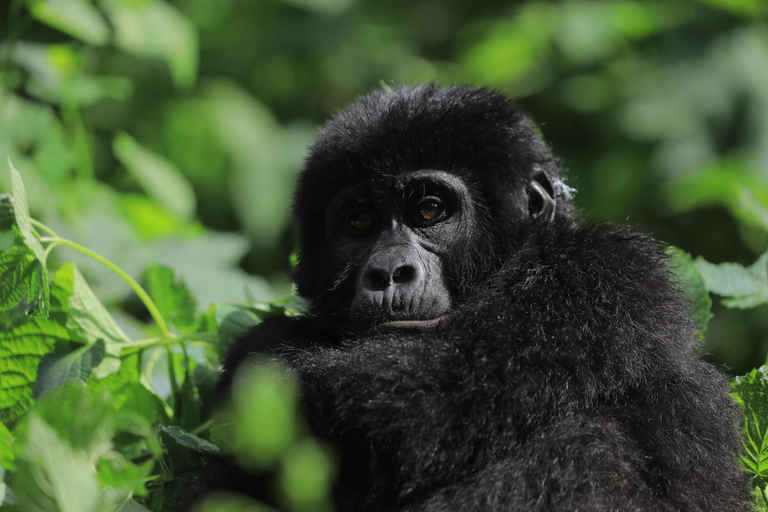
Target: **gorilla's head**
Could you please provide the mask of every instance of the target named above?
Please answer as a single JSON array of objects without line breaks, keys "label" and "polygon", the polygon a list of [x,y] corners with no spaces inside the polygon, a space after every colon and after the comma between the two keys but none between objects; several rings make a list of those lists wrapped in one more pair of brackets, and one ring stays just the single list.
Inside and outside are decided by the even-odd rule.
[{"label": "gorilla's head", "polygon": [[400,328],[421,329],[437,324],[468,296],[467,291],[496,269],[531,230],[541,230],[554,223],[572,222],[576,214],[569,201],[571,189],[564,185],[556,160],[532,123],[506,96],[481,88],[458,87],[442,88],[433,84],[376,92],[361,99],[324,126],[310,152],[295,195],[294,214],[298,229],[299,261],[295,276],[299,294],[307,299],[315,315],[335,315],[333,321],[353,330]]}]

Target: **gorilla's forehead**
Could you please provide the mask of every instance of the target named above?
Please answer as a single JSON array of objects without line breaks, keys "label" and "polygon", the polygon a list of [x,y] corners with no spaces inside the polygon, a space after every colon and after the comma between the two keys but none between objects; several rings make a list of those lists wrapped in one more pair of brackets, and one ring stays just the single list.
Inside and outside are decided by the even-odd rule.
[{"label": "gorilla's forehead", "polygon": [[375,200],[397,200],[401,198],[410,190],[421,188],[425,190],[431,186],[435,186],[447,188],[454,192],[457,196],[468,196],[472,185],[467,183],[461,177],[450,172],[433,169],[421,169],[414,171],[406,171],[399,174],[373,175],[361,180],[358,180],[343,188],[333,197],[332,201],[342,200],[357,197],[369,197]]}]

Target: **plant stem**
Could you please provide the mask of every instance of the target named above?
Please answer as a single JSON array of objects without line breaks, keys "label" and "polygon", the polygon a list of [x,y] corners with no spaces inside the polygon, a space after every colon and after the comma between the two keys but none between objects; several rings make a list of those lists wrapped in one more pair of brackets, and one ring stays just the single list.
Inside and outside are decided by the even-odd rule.
[{"label": "plant stem", "polygon": [[169,329],[157,307],[146,291],[130,276],[119,267],[106,258],[83,246],[72,241],[58,237],[41,237],[41,241],[54,243],[60,245],[65,245],[77,250],[98,261],[120,276],[133,290],[145,306],[157,325],[163,338],[173,338],[176,336]]},{"label": "plant stem", "polygon": [[186,341],[199,341],[213,343],[219,339],[215,332],[201,332],[187,335],[167,337],[156,337],[135,341],[121,342],[116,344],[121,348],[121,352],[130,351],[129,354],[138,350],[142,350],[146,348],[170,345]]}]

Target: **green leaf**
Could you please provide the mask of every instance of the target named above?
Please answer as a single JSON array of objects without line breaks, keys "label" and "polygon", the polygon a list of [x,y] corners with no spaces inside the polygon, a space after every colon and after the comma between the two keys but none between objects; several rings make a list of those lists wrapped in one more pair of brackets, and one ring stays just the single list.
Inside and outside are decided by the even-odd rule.
[{"label": "green leaf", "polygon": [[739,191],[740,193],[741,205],[746,213],[767,232],[768,230],[768,209],[756,196],[748,187],[742,187]]},{"label": "green leaf", "polygon": [[94,466],[87,458],[86,454],[74,450],[58,436],[52,428],[37,416],[31,416],[22,449],[22,456],[18,462],[19,469],[14,476],[12,488],[23,510],[33,512],[97,512],[99,493]]},{"label": "green leaf", "polygon": [[214,444],[199,437],[189,433],[176,426],[164,426],[160,425],[160,430],[170,436],[179,444],[185,447],[201,453],[212,454],[216,454],[220,452],[220,449]]},{"label": "green leaf", "polygon": [[172,163],[147,149],[141,145],[126,133],[120,133],[113,142],[113,148],[118,159],[123,163],[130,174],[148,194],[171,211],[185,219],[191,219],[194,215],[196,207],[196,200],[194,192],[190,184]]},{"label": "green leaf", "polygon": [[167,2],[155,0],[132,1],[118,0],[101,0],[115,31],[115,44],[125,51],[139,56],[161,58],[167,61],[176,86],[189,88],[194,84],[198,63],[198,40],[194,26],[181,12]]},{"label": "green leaf", "polygon": [[148,292],[158,308],[163,318],[185,332],[194,332],[199,324],[199,318],[196,299],[182,278],[175,279],[174,272],[171,268],[156,264],[149,267],[144,275]]},{"label": "green leaf", "polygon": [[752,478],[753,485],[764,487],[768,484],[768,366],[762,366],[746,375],[736,378],[731,384],[735,399],[742,406],[744,413],[743,431],[744,435],[743,441],[744,453],[741,458],[742,465]]},{"label": "green leaf", "polygon": [[703,339],[704,333],[710,320],[713,316],[711,312],[712,305],[712,301],[704,281],[691,255],[677,248],[670,248],[668,254],[670,255],[668,263],[679,280],[681,288],[689,300],[694,322],[699,332],[700,339]]},{"label": "green leaf", "polygon": [[55,390],[71,383],[78,383],[84,385],[91,375],[94,368],[99,365],[106,355],[105,344],[103,340],[99,340],[90,346],[85,346],[61,356],[47,355],[41,362],[38,369],[38,375],[33,387],[33,397],[40,400]]},{"label": "green leaf", "polygon": [[109,40],[109,28],[97,8],[93,6],[91,1],[85,0],[33,0],[29,5],[30,12],[40,21],[60,30],[89,44],[100,46],[106,44]]},{"label": "green leaf", "polygon": [[14,223],[14,212],[12,195],[7,194],[0,194],[0,232],[10,231]]},{"label": "green leaf", "polygon": [[696,261],[696,265],[704,280],[706,287],[712,292],[725,297],[722,303],[728,307],[745,309],[768,303],[768,252],[759,257],[757,261],[751,266],[747,267],[734,263],[725,263],[717,265],[708,262],[699,256]]},{"label": "green leaf", "polygon": [[65,328],[51,321],[38,319],[29,321],[20,325],[16,325],[0,333],[0,420],[7,425],[22,415],[33,404],[32,391],[33,385],[37,377],[37,371],[41,358],[53,350],[55,341],[70,341],[69,333]]}]

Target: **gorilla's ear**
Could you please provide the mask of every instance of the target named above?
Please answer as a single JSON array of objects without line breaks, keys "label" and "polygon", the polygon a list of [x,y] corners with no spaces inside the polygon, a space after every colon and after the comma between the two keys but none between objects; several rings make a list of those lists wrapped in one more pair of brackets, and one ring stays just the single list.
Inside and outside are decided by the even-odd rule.
[{"label": "gorilla's ear", "polygon": [[554,219],[556,208],[556,203],[554,197],[554,188],[552,182],[545,172],[539,171],[528,184],[527,189],[527,209],[528,213],[531,218],[540,218],[548,223]]}]

